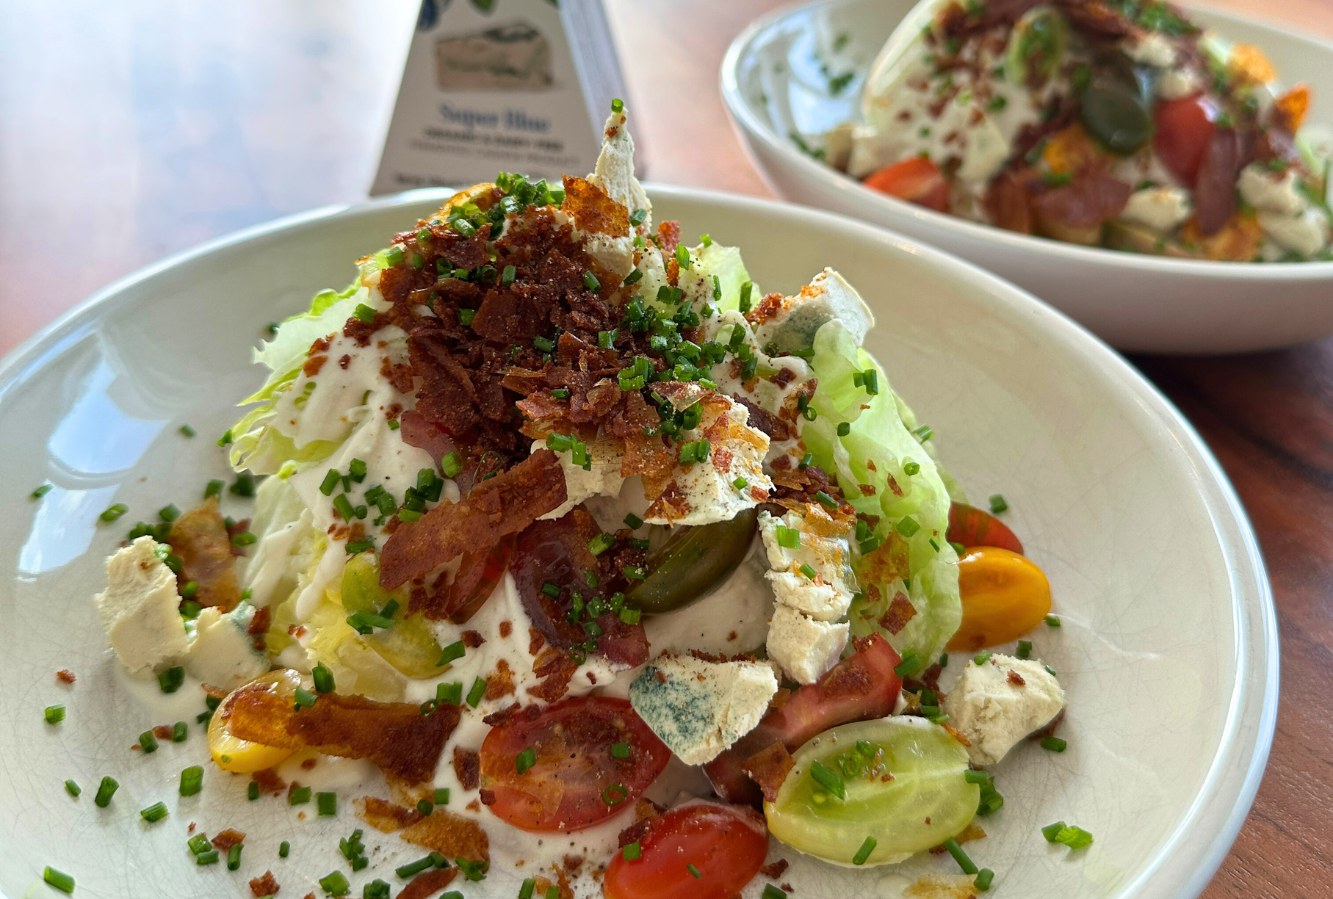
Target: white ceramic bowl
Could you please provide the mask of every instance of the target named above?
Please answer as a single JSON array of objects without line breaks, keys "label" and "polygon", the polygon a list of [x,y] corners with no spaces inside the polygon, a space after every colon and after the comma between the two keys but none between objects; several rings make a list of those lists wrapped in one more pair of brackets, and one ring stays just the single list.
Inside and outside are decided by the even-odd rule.
[{"label": "white ceramic bowl", "polygon": [[[976,267],[863,224],[816,211],[739,197],[655,186],[656,215],[743,247],[753,275],[768,290],[791,291],[829,264],[861,288],[880,321],[867,343],[935,435],[946,463],[977,496],[1003,492],[1012,508],[1006,516],[1050,578],[1064,627],[1034,632],[1035,652],[1058,670],[1070,698],[1063,755],[1028,744],[995,770],[1006,806],[981,822],[990,837],[968,847],[976,860],[996,870],[996,896],[1183,898],[1199,892],[1230,846],[1258,786],[1275,723],[1278,653],[1272,604],[1261,560],[1243,511],[1211,455],[1181,416],[1123,360],[1062,315]],[[0,634],[0,897],[53,896],[36,882],[46,864],[76,875],[80,899],[152,894],[180,897],[246,896],[246,880],[271,867],[287,895],[323,894],[315,880],[344,866],[336,842],[357,826],[345,791],[339,817],[302,820],[280,800],[245,801],[245,780],[208,767],[202,795],[178,797],[178,772],[187,764],[208,764],[203,736],[193,720],[203,697],[182,690],[178,717],[190,721],[191,738],[146,757],[129,749],[150,721],[110,655],[90,597],[103,585],[102,561],[134,522],[172,501],[184,507],[227,470],[213,438],[233,422],[235,402],[263,379],[247,355],[266,323],[305,308],[315,289],[347,283],[357,259],[439,204],[442,193],[409,195],[294,218],[209,244],[122,281],[32,340],[0,366],[0,455],[7,461],[0,510]],[[798,896],[888,897],[922,872],[957,873],[947,856],[925,856],[897,869],[835,869],[778,846]],[[188,821],[212,834],[227,825],[248,833],[241,872],[195,867],[185,846]],[[399,885],[391,867],[420,852],[367,828],[372,868],[353,877],[354,895],[375,875]],[[1097,843],[1077,853],[1044,842],[1038,828],[1059,819],[1093,831]],[[469,899],[513,899],[519,884],[513,873],[494,869],[483,883],[460,886]],[[105,773],[122,783],[110,809],[93,808],[92,792]],[[149,827],[137,812],[157,799],[167,802],[172,816]],[[113,526],[97,526],[98,514],[116,501],[131,511]],[[69,708],[63,725],[46,725],[41,709],[58,702]],[[67,667],[78,675],[74,687],[58,686],[53,673]],[[77,801],[61,789],[67,777],[85,788]],[[48,479],[54,489],[35,503],[28,492]],[[292,841],[290,859],[275,856],[279,840]],[[177,432],[188,421],[200,434],[191,441]],[[229,495],[227,513],[247,514]]]},{"label": "white ceramic bowl", "polygon": [[[872,190],[799,150],[790,133],[817,134],[853,117],[864,75],[889,34],[914,5],[913,0],[827,0],[784,10],[756,21],[733,42],[722,65],[721,82],[725,102],[750,156],[770,186],[781,196],[887,227],[955,253],[1018,284],[1067,313],[1117,348],[1133,352],[1210,353],[1261,350],[1299,343],[1333,333],[1333,262],[1290,264],[1219,263],[1158,257],[1083,247],[1009,232],[929,210]],[[1232,38],[1260,46],[1272,57],[1286,83],[1307,82],[1314,90],[1311,121],[1333,122],[1333,46],[1271,26],[1214,11],[1195,9],[1196,18]],[[831,46],[837,35],[851,38],[839,57],[856,76],[836,98],[829,95],[829,75],[821,71],[813,49]]]}]

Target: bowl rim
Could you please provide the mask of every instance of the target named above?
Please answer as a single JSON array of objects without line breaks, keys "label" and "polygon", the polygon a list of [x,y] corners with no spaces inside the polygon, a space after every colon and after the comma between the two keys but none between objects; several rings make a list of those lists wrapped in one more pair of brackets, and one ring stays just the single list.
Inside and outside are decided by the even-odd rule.
[{"label": "bowl rim", "polygon": [[[1136,406],[1192,461],[1201,495],[1223,553],[1230,581],[1236,667],[1218,749],[1189,807],[1140,875],[1117,891],[1116,896],[1192,897],[1201,892],[1230,849],[1252,805],[1267,762],[1276,725],[1279,676],[1279,643],[1274,603],[1265,565],[1249,519],[1221,466],[1192,425],[1157,388],[1110,347],[1071,318],[1010,283],[970,262],[892,231],[849,217],[778,201],[719,191],[648,183],[650,198],[791,219],[793,227],[816,225],[824,231],[859,236],[923,260],[1002,309],[1019,326],[1037,330],[1043,339],[1062,342],[1136,400]],[[106,315],[136,300],[135,289],[172,269],[224,251],[239,250],[285,232],[315,230],[336,219],[368,217],[388,210],[444,201],[453,191],[446,188],[424,188],[362,202],[330,205],[244,229],[172,255],[121,278],[59,317],[0,360],[0,403],[22,387],[28,376]]]},{"label": "bowl rim", "polygon": [[[739,70],[756,40],[789,19],[809,14],[814,8],[850,6],[863,0],[814,0],[781,7],[753,20],[728,46],[720,71],[720,84],[725,107],[738,127],[808,179],[813,179],[858,203],[878,205],[886,215],[917,220],[927,228],[956,231],[969,239],[993,243],[998,250],[1042,254],[1055,264],[1072,263],[1116,268],[1117,263],[1149,273],[1254,282],[1333,280],[1333,261],[1255,263],[1184,259],[1077,245],[1032,235],[1021,234],[928,209],[865,187],[853,178],[807,155],[781,136],[755,113],[741,92]],[[1333,64],[1333,43],[1300,34],[1263,19],[1237,15],[1208,5],[1189,3],[1188,8],[1295,39],[1329,55]],[[905,223],[900,221],[886,227],[901,228]],[[767,177],[764,166],[755,166]]]}]

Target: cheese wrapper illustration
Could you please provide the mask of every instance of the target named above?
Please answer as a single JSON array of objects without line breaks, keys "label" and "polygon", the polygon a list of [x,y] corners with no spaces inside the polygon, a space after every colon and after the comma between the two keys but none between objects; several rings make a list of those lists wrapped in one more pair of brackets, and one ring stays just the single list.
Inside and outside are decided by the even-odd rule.
[{"label": "cheese wrapper illustration", "polygon": [[558,181],[563,172],[589,170],[595,163],[601,141],[601,120],[612,99],[626,99],[623,79],[601,0],[501,0],[453,2],[423,0],[378,171],[369,192],[379,194],[428,187],[465,185],[492,178],[497,169]]}]

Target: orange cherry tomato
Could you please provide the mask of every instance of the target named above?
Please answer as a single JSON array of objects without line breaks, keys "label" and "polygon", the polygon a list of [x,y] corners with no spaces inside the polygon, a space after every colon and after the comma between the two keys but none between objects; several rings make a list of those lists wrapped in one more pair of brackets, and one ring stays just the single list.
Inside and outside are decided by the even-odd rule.
[{"label": "orange cherry tomato", "polygon": [[763,817],[749,807],[711,803],[698,803],[673,809],[652,821],[639,841],[639,858],[626,859],[623,850],[617,853],[607,868],[604,878],[604,899],[729,899],[739,895],[763,864],[768,848],[768,833]]},{"label": "orange cherry tomato", "polygon": [[1041,622],[1051,611],[1051,594],[1048,580],[1039,567],[1025,557],[1003,548],[985,546],[970,549],[959,561],[959,584],[962,601],[962,624],[946,646],[949,651],[972,651],[1016,640]]},{"label": "orange cherry tomato", "polygon": [[863,182],[866,186],[916,204],[942,212],[949,212],[949,185],[939,167],[928,159],[915,157],[885,167],[869,175]]},{"label": "orange cherry tomato", "polygon": [[1009,528],[993,515],[970,505],[955,502],[950,506],[949,521],[946,539],[952,543],[961,544],[965,547],[986,546],[1000,547],[1021,555],[1024,551],[1021,541]]}]

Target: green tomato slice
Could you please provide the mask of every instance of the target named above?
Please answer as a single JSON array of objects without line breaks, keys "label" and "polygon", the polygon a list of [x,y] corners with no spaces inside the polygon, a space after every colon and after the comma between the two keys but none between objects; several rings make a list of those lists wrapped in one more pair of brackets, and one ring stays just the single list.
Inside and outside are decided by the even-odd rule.
[{"label": "green tomato slice", "polygon": [[401,605],[394,615],[395,625],[361,637],[365,644],[401,673],[414,678],[436,677],[443,669],[436,666],[442,649],[419,615],[406,616],[407,590],[400,590],[389,593],[380,586],[378,561],[373,553],[365,552],[357,555],[347,562],[342,579],[341,596],[343,606],[349,615],[359,611],[378,613],[392,599],[397,599]]},{"label": "green tomato slice", "polygon": [[[869,836],[877,842],[865,862],[865,866],[898,862],[916,852],[928,849],[961,832],[975,815],[981,788],[964,780],[969,760],[965,748],[941,727],[922,718],[897,716],[878,720],[846,724],[824,732],[804,744],[794,755],[795,765],[781,785],[776,801],[765,801],[764,809],[771,835],[789,846],[831,862],[848,866]],[[828,787],[830,772],[841,781],[846,798],[840,799]]]}]

